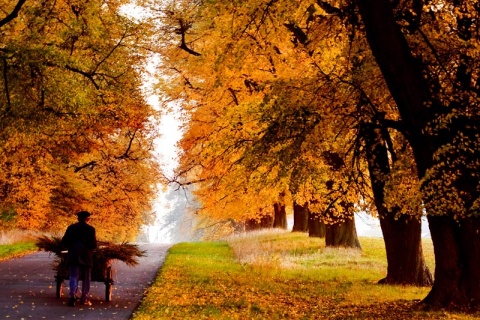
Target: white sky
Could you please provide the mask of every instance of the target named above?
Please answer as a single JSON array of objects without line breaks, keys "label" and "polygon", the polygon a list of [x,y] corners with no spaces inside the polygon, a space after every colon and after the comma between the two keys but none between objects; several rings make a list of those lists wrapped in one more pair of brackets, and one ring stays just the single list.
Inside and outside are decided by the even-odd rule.
[{"label": "white sky", "polygon": [[[155,140],[155,153],[160,159],[160,164],[163,172],[168,178],[173,177],[173,172],[177,165],[178,161],[178,150],[175,145],[182,138],[182,132],[180,128],[181,122],[179,116],[179,109],[174,106],[169,105],[171,112],[162,111],[159,127],[160,137]],[[154,209],[156,213],[156,222],[154,226],[147,226],[150,241],[167,243],[170,242],[168,232],[173,226],[167,226],[165,230],[161,230],[163,217],[167,215],[171,209],[171,205],[166,198],[166,192],[160,191],[155,202]],[[161,110],[160,97],[154,94],[154,86],[157,81],[156,78],[160,75],[157,68],[159,61],[159,57],[157,56],[149,60],[146,69],[146,74],[144,74],[144,85],[143,89],[146,94],[147,102],[157,110]],[[132,3],[122,6],[122,12],[128,17],[137,20],[142,18],[148,16],[148,11]]]}]

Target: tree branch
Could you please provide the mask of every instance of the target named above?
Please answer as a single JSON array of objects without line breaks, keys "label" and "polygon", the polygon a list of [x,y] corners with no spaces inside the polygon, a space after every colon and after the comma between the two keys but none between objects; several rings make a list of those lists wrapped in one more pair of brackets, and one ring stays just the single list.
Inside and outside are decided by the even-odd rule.
[{"label": "tree branch", "polygon": [[96,166],[97,165],[96,161],[91,161],[89,162],[77,167],[75,167],[74,172],[76,173],[83,169],[90,167],[92,168]]},{"label": "tree branch", "polygon": [[78,69],[74,67],[68,65],[64,65],[66,69],[76,73],[78,73],[84,76],[91,81],[94,86],[97,90],[101,88],[99,86],[95,81],[92,73],[88,73],[84,71]]},{"label": "tree branch", "polygon": [[319,0],[317,0],[317,5],[321,8],[328,14],[333,14],[340,15],[342,12],[342,10],[338,8],[333,6],[329,3],[325,1]]},{"label": "tree branch", "polygon": [[134,139],[137,131],[137,128],[133,134],[132,134],[130,138],[129,143],[126,150],[125,151],[121,156],[117,157],[117,159],[124,159],[129,158],[129,153]]},{"label": "tree branch", "polygon": [[189,53],[195,56],[200,56],[201,54],[189,48],[186,44],[185,36],[186,32],[190,27],[188,23],[186,23],[183,19],[179,19],[178,21],[180,25],[180,28],[176,30],[179,35],[180,33],[181,37],[181,43],[179,47]]},{"label": "tree branch", "polygon": [[20,10],[26,1],[27,0],[18,0],[17,4],[11,13],[1,20],[0,21],[0,27],[2,27],[17,17]]}]

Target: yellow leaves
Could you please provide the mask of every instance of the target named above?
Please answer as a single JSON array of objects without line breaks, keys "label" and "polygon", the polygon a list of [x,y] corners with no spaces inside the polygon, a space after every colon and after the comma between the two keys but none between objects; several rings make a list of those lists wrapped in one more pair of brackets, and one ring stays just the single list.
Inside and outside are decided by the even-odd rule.
[{"label": "yellow leaves", "polygon": [[[417,299],[423,297],[430,289],[404,286],[379,286],[374,280],[383,277],[386,268],[384,242],[380,239],[369,239],[364,245],[365,251],[371,253],[366,255],[357,250],[335,249],[326,250],[321,240],[317,238],[310,238],[305,234],[286,232],[263,232],[231,238],[230,248],[223,242],[200,242],[177,245],[171,248],[161,272],[132,319],[186,319],[190,318],[225,319],[345,319],[349,318],[370,319],[374,316],[379,319],[430,319],[436,315],[413,310]],[[431,242],[423,248],[431,253]],[[276,261],[269,264],[269,257]],[[262,260],[260,264],[254,262]]]},{"label": "yellow leaves", "polygon": [[77,209],[88,209],[95,213],[98,222],[108,228],[110,239],[125,240],[134,236],[139,226],[150,211],[150,201],[155,195],[155,185],[159,177],[158,168],[150,149],[155,133],[149,119],[157,115],[145,101],[141,90],[143,62],[149,52],[140,44],[145,44],[152,28],[147,22],[132,23],[118,12],[124,1],[60,1],[45,6],[40,3],[27,1],[17,17],[8,24],[8,31],[1,40],[7,67],[2,88],[9,88],[9,93],[0,95],[4,106],[8,106],[2,122],[0,164],[3,169],[0,173],[2,210],[11,208],[16,211],[19,226],[29,228],[62,229]]}]

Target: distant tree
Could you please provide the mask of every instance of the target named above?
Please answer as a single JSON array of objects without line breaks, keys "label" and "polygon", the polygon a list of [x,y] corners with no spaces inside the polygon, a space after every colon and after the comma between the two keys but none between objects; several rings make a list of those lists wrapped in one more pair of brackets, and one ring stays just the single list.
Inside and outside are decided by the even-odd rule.
[{"label": "distant tree", "polygon": [[308,232],[309,228],[308,220],[309,216],[308,212],[308,208],[307,204],[301,205],[295,202],[294,201],[293,208],[293,223],[292,232]]}]

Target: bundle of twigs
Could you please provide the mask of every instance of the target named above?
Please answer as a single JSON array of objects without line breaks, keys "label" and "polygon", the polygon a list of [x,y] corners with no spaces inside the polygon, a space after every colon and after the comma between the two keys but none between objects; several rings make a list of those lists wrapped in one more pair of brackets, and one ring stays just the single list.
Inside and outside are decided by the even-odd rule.
[{"label": "bundle of twigs", "polygon": [[[94,252],[94,263],[97,263],[102,266],[108,264],[112,260],[118,260],[122,261],[129,266],[134,266],[138,264],[138,258],[145,256],[145,251],[140,250],[137,245],[126,243],[117,244],[103,241],[98,241],[98,248]],[[66,248],[63,247],[61,243],[61,238],[55,237],[42,236],[37,238],[36,245],[39,249],[48,252],[53,252],[61,261],[62,257],[62,251],[65,252]]]},{"label": "bundle of twigs", "polygon": [[138,264],[138,260],[137,258],[145,256],[145,251],[139,250],[137,245],[126,243],[122,243],[118,244],[107,242],[98,242],[98,248],[94,252],[94,259],[103,260],[107,261],[116,259],[121,261],[130,266],[134,266]]},{"label": "bundle of twigs", "polygon": [[57,237],[53,237],[41,236],[37,238],[36,245],[39,249],[48,252],[52,252],[59,256],[61,255],[62,250],[66,249],[62,247],[61,243],[61,239]]}]

